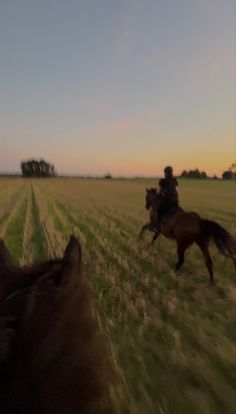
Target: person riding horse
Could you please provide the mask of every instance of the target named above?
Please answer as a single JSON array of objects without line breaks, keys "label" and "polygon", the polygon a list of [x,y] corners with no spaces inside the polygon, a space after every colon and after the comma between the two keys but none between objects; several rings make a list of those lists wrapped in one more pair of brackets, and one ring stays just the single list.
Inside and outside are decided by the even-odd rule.
[{"label": "person riding horse", "polygon": [[209,243],[211,238],[221,254],[232,259],[236,269],[236,240],[229,232],[216,222],[208,219],[205,219],[195,212],[185,212],[178,204],[178,199],[175,193],[176,189],[176,185],[173,181],[173,186],[174,192],[170,191],[170,197],[167,201],[162,219],[159,221],[157,216],[160,208],[163,207],[164,203],[160,206],[160,195],[155,188],[146,188],[146,209],[149,210],[149,221],[143,225],[139,233],[139,239],[141,239],[146,229],[154,234],[149,247],[153,245],[154,241],[162,234],[167,238],[176,240],[178,260],[176,264],[176,270],[180,269],[184,262],[184,256],[186,249],[194,243],[198,245],[204,257],[206,266],[209,273],[211,286],[215,283],[213,271],[213,265],[209,250]]},{"label": "person riding horse", "polygon": [[178,193],[176,188],[178,185],[178,181],[173,175],[173,169],[171,166],[167,166],[164,170],[165,178],[161,178],[159,181],[159,195],[158,218],[158,225],[162,221],[166,213],[167,214],[176,211],[179,207]]}]

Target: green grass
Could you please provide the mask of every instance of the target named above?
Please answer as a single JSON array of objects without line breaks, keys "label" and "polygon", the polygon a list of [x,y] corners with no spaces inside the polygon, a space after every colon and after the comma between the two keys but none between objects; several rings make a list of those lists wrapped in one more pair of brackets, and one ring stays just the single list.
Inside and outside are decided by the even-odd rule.
[{"label": "green grass", "polygon": [[18,264],[23,252],[23,242],[24,224],[26,215],[27,207],[27,201],[28,200],[24,199],[16,213],[10,222],[7,229],[5,237],[6,244],[10,251],[14,261]]},{"label": "green grass", "polygon": [[[158,412],[173,413],[232,413],[236,402],[234,390],[235,357],[234,338],[235,315],[233,311],[235,304],[228,291],[234,284],[234,272],[232,263],[217,255],[215,267],[221,269],[221,273],[217,272],[218,288],[211,290],[208,286],[208,276],[200,254],[196,248],[189,251],[187,262],[179,277],[174,275],[173,266],[175,259],[175,243],[163,239],[148,253],[144,252],[145,244],[138,246],[137,235],[140,226],[145,219],[145,209],[140,216],[144,200],[144,182],[115,182],[111,183],[100,182],[83,184],[77,181],[78,203],[66,194],[61,209],[68,223],[72,223],[84,235],[87,273],[102,316],[105,331],[116,350],[117,359],[124,375],[127,391],[132,401],[132,410],[141,413],[154,413]],[[227,184],[227,192],[231,189],[232,193],[225,195],[221,188],[224,183],[218,183],[211,188],[211,182],[200,183],[192,181],[184,183],[182,190],[186,206],[194,205],[195,210],[201,209],[206,211],[205,217],[211,218],[208,207],[212,198],[214,205],[214,213],[221,214],[221,225],[228,223],[228,210],[234,218],[235,214],[232,196],[234,189]],[[89,203],[81,209],[81,203],[89,198]],[[60,187],[58,195],[62,196],[64,189]],[[228,316],[228,309],[232,309],[232,315]],[[227,355],[227,362],[221,355]],[[226,276],[223,269],[229,271]]]},{"label": "green grass", "polygon": [[48,212],[53,221],[54,227],[56,230],[62,233],[65,231],[65,226],[62,222],[58,216],[58,215],[52,202],[48,202]]},{"label": "green grass", "polygon": [[8,212],[2,212],[0,216],[0,224],[4,222],[8,217],[10,213]]},{"label": "green grass", "polygon": [[47,259],[47,246],[45,237],[41,221],[40,223],[39,207],[38,207],[36,198],[34,193],[33,186],[32,189],[32,224],[33,222],[31,237],[30,243],[32,244],[32,249],[34,260],[38,261],[40,260],[42,261]]},{"label": "green grass", "polygon": [[[215,247],[211,248],[217,284],[215,288],[209,288],[207,271],[201,254],[197,247],[192,247],[188,250],[185,263],[178,276],[174,272],[176,257],[176,242],[161,238],[148,252],[146,247],[152,235],[146,234],[142,243],[137,240],[138,231],[147,220],[147,213],[144,207],[145,199],[145,188],[157,185],[155,180],[60,180],[36,180],[40,189],[36,199],[32,192],[32,244],[35,250],[35,258],[43,260],[48,253],[42,226],[39,218],[40,196],[47,200],[47,214],[52,221],[55,231],[62,235],[62,240],[66,240],[72,232],[80,236],[81,240],[85,275],[92,290],[102,322],[103,328],[117,362],[121,376],[123,398],[117,397],[120,414],[222,414],[236,414],[236,395],[235,391],[236,377],[236,280],[234,268],[231,261],[219,255]],[[181,202],[186,210],[195,210],[205,218],[215,220],[236,236],[236,188],[234,182],[215,181],[179,180],[179,190]]]}]

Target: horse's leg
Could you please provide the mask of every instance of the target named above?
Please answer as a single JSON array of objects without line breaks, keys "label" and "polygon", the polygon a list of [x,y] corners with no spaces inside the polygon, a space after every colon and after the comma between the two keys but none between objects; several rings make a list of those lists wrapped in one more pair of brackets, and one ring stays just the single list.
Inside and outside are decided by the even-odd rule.
[{"label": "horse's leg", "polygon": [[141,229],[139,233],[138,238],[141,239],[145,230],[149,230],[150,232],[154,232],[155,230],[152,224],[150,223],[146,223]]},{"label": "horse's leg", "polygon": [[208,270],[210,277],[210,283],[211,285],[215,285],[215,281],[213,271],[213,266],[211,257],[209,251],[208,247],[208,243],[204,242],[198,242],[197,244],[201,250],[204,257],[206,266]]},{"label": "horse's leg", "polygon": [[149,249],[152,245],[153,245],[155,240],[157,239],[160,234],[160,231],[157,231],[154,235],[151,242],[148,246]]},{"label": "horse's leg", "polygon": [[186,245],[180,242],[178,242],[177,249],[178,261],[176,265],[176,271],[178,271],[184,262],[184,254],[187,247]]}]

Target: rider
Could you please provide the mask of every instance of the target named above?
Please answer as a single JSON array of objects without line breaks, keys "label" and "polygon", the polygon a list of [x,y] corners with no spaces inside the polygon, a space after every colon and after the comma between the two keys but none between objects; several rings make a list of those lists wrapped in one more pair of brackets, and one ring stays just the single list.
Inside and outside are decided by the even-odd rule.
[{"label": "rider", "polygon": [[161,178],[159,181],[159,186],[160,204],[158,208],[158,212],[159,220],[158,219],[159,223],[163,217],[164,213],[168,211],[177,209],[179,205],[178,202],[178,193],[176,188],[178,185],[177,179],[173,176],[173,169],[171,166],[167,166],[166,168],[165,166],[164,172],[165,178]]}]

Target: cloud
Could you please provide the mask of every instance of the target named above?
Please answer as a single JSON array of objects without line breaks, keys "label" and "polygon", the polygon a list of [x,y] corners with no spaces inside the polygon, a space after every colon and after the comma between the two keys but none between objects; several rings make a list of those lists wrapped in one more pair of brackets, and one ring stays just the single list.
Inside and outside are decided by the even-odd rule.
[{"label": "cloud", "polygon": [[124,116],[117,119],[110,119],[108,118],[88,128],[83,132],[88,138],[104,140],[104,141],[118,138],[121,140],[125,140],[130,137],[131,138],[135,134],[139,134],[143,129],[144,127],[147,132],[147,123],[150,124],[152,120],[157,120],[157,108],[149,108],[144,111],[137,113],[133,115]]},{"label": "cloud", "polygon": [[94,138],[109,138],[114,136],[118,136],[122,137],[125,133],[125,137],[128,134],[132,133],[138,126],[140,122],[140,117],[125,117],[115,120],[109,120],[105,121],[98,125],[91,128],[87,131],[88,134]]},{"label": "cloud", "polygon": [[129,55],[132,49],[133,45],[135,41],[135,37],[133,27],[138,15],[142,14],[141,13],[141,7],[145,7],[141,0],[131,0],[127,2],[124,11],[123,19],[121,22],[118,34],[117,33],[117,38],[114,45],[113,62],[113,66],[116,67],[124,64],[125,60]]}]

